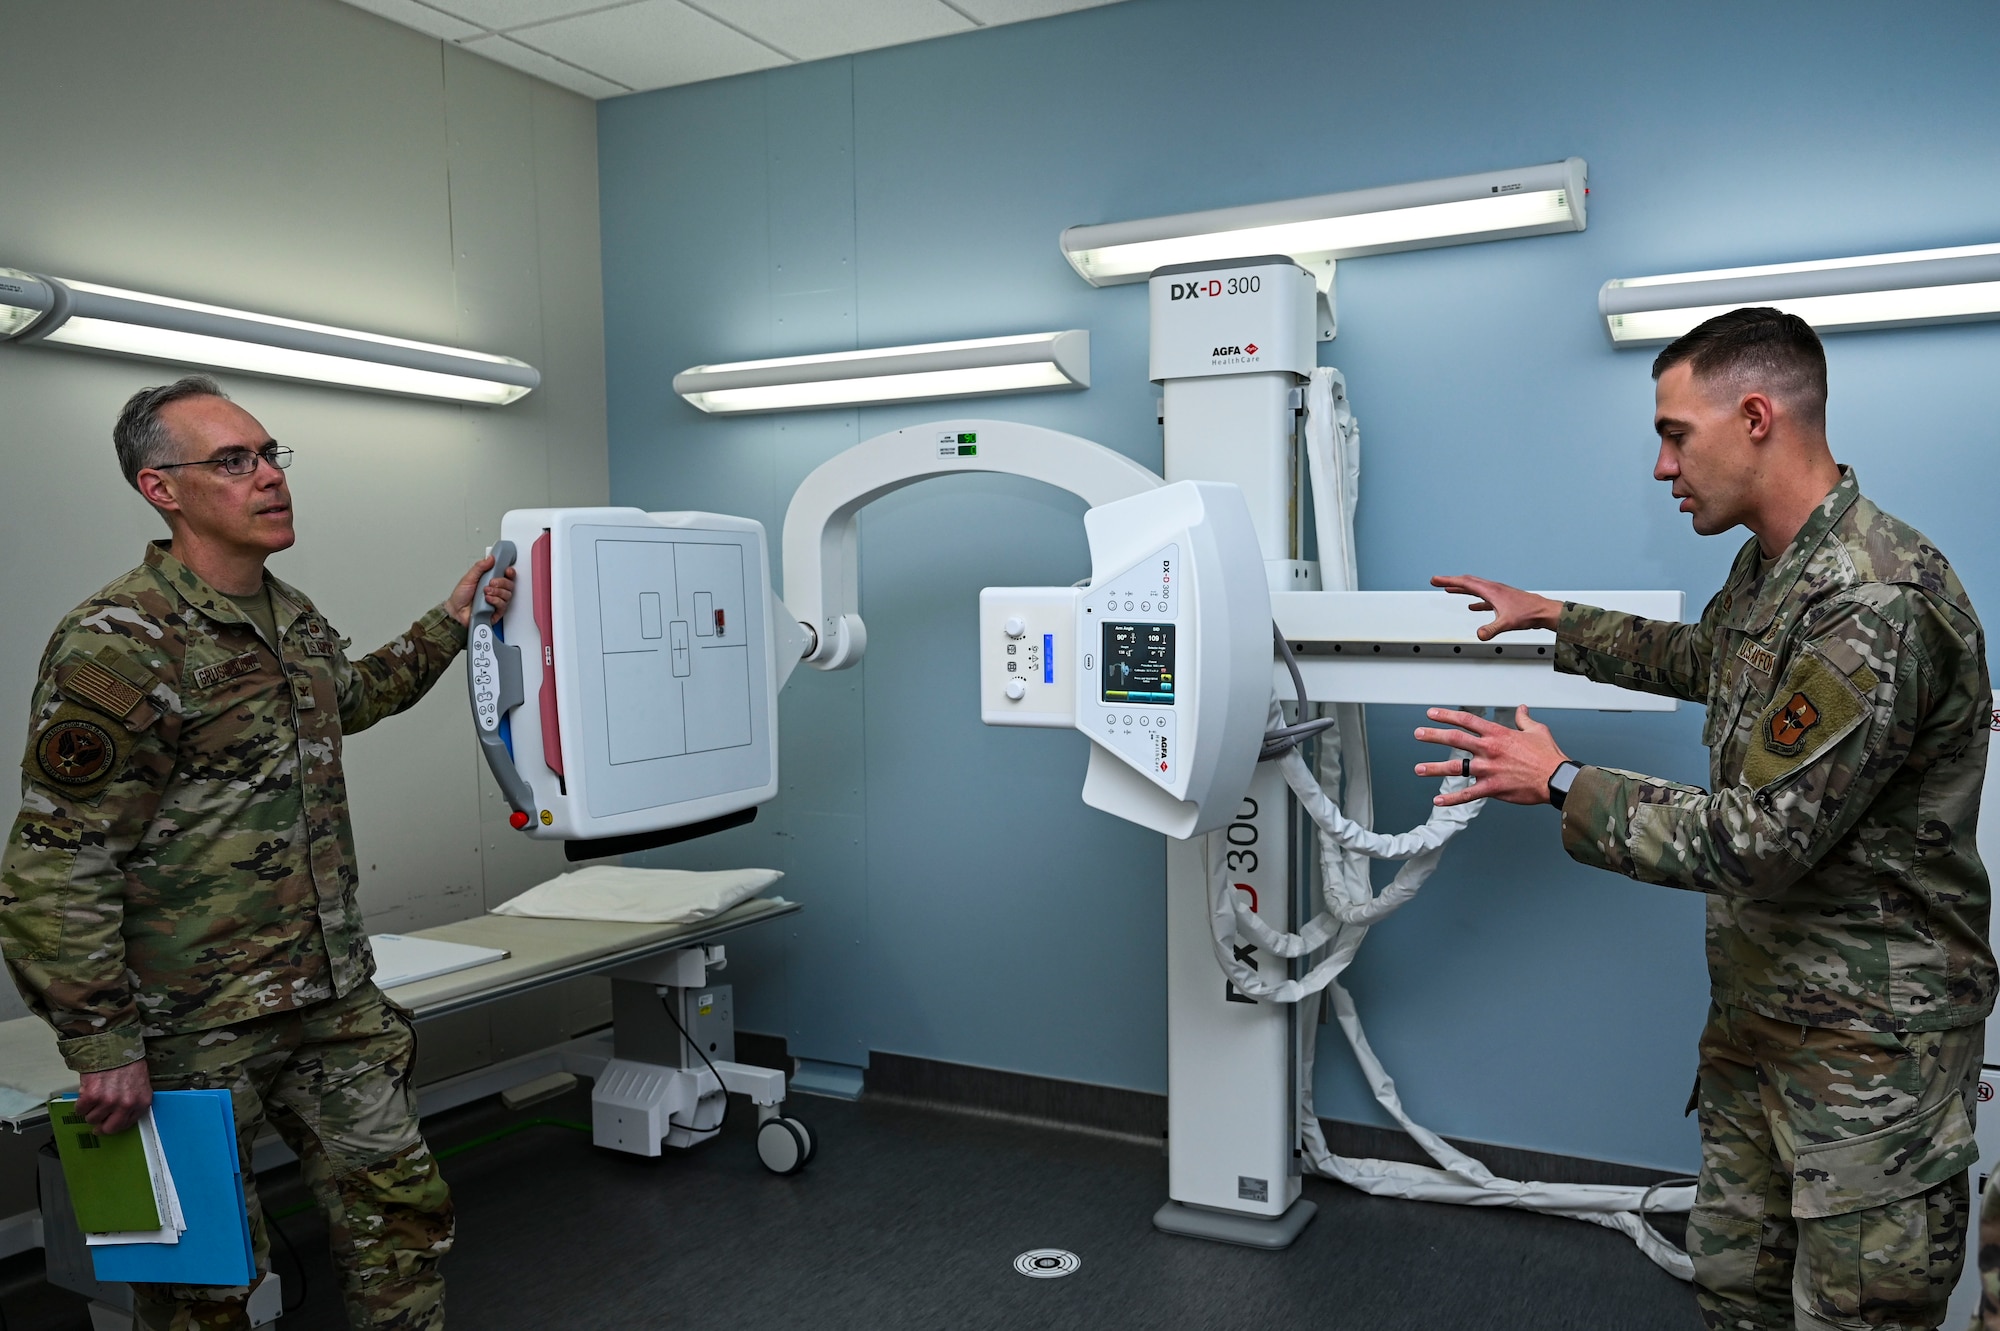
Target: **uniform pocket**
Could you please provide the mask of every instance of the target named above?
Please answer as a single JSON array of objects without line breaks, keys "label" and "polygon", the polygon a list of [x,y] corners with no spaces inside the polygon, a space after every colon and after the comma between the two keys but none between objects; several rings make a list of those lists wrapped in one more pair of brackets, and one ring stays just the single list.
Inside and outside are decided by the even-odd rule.
[{"label": "uniform pocket", "polygon": [[1955,1084],[1939,1103],[1896,1123],[1860,1137],[1798,1147],[1794,1167],[1793,1214],[1801,1220],[1840,1216],[1913,1198],[1969,1169],[1979,1156],[1972,1125]]},{"label": "uniform pocket", "polygon": [[1686,1244],[1697,1284],[1718,1299],[1731,1304],[1754,1305],[1761,1300],[1756,1277],[1762,1251],[1763,1221],[1759,1216],[1736,1215],[1697,1203],[1689,1217],[1686,1234]]},{"label": "uniform pocket", "polygon": [[1803,1325],[1862,1329],[1883,1326],[1939,1326],[1945,1318],[1953,1289],[1961,1273],[1966,1250],[1970,1201],[1967,1177],[1960,1175],[1921,1194],[1863,1210],[1802,1223],[1792,1292]]},{"label": "uniform pocket", "polygon": [[414,1089],[414,1032],[406,1017],[369,985],[336,1002],[307,1032],[306,1039],[283,1074],[276,1095],[319,1139],[337,1175],[395,1154],[419,1139]]}]

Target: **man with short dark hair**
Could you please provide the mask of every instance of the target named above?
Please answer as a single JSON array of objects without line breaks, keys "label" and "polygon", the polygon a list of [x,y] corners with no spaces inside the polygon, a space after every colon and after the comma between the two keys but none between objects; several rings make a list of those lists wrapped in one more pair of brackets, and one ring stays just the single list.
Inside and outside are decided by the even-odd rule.
[{"label": "man with short dark hair", "polygon": [[[1925,536],[1870,504],[1827,446],[1825,354],[1809,325],[1775,309],[1741,309],[1709,320],[1666,348],[1655,362],[1657,467],[1704,536],[1744,526],[1753,534],[1697,624],[1670,624],[1544,598],[1479,577],[1434,578],[1494,615],[1478,636],[1534,627],[1557,632],[1557,669],[1706,705],[1710,790],[1572,760],[1522,707],[1515,728],[1440,708],[1416,737],[1469,751],[1473,787],[1438,800],[1556,804],[1565,848],[1574,859],[1643,880],[1705,892],[1712,998],[1690,1110],[1698,1109],[1704,1162],[1687,1236],[1701,1311],[1708,1328],[1936,1328],[1963,1263],[1970,1208],[1967,1169],[1978,1156],[1971,1129],[1984,1021],[1994,1003],[1997,971],[1988,942],[1989,882],[1974,843],[1992,703],[1982,628],[1952,568]],[[1457,760],[1418,765],[1425,776],[1459,772]]]},{"label": "man with short dark hair", "polygon": [[[270,1270],[267,1237],[251,1171],[252,1144],[267,1120],[300,1156],[303,1175],[325,1210],[351,1325],[412,1331],[443,1326],[441,1259],[453,1239],[450,1195],[416,1122],[412,1022],[372,984],[373,962],[356,898],[358,879],[341,759],[343,737],[415,704],[462,649],[481,559],[441,604],[388,646],[356,660],[306,596],[265,572],[265,560],[295,542],[286,449],[207,377],[193,376],[133,395],[113,430],[124,476],[167,522],[172,540],[149,545],[144,562],[72,610],[48,643],[35,692],[20,811],[0,869],[0,949],[28,1005],[55,1028],[65,1062],[80,1075],[79,1112],[105,1134],[128,1129],[159,1089],[224,1088],[231,1090],[259,1275]],[[135,1285],[136,1317],[148,1329],[248,1327],[245,1289]],[[510,569],[488,583],[487,600],[502,609],[513,593]]]}]

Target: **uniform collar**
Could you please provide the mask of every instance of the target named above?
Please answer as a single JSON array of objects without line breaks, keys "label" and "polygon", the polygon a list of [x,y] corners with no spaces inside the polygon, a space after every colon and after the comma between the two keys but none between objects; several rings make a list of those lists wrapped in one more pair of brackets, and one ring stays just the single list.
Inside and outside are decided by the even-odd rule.
[{"label": "uniform collar", "polygon": [[[249,626],[249,621],[233,598],[217,590],[172,554],[170,539],[148,542],[144,563],[190,607],[214,621]],[[301,595],[267,571],[264,584],[272,591],[272,605],[276,626],[281,634],[304,612],[306,604]]]},{"label": "uniform collar", "polygon": [[1766,575],[1756,597],[1745,609],[1739,621],[1740,627],[1751,633],[1761,633],[1772,621],[1806,567],[1833,528],[1860,496],[1858,479],[1852,468],[1844,465],[1839,468],[1841,479],[1820,502]]}]

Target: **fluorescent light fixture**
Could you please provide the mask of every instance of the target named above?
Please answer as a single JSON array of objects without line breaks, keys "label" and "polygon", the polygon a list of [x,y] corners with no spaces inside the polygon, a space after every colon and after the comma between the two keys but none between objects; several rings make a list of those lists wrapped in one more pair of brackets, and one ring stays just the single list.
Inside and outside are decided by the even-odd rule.
[{"label": "fluorescent light fixture", "polygon": [[115,354],[400,394],[492,405],[511,403],[538,386],[541,376],[533,366],[505,357],[0,268],[0,339],[27,343],[44,342]]},{"label": "fluorescent light fixture", "polygon": [[698,366],[680,372],[673,380],[674,390],[697,408],[709,413],[726,414],[865,405],[927,399],[967,397],[1056,389],[1081,389],[1089,386],[1089,331],[1063,331]]},{"label": "fluorescent light fixture", "polygon": [[1613,342],[1618,346],[1667,343],[1709,318],[1743,306],[1771,306],[1799,316],[1822,332],[1869,328],[1893,328],[2000,318],[2000,243],[1608,281],[1600,290],[1599,306]]},{"label": "fluorescent light fixture", "polygon": [[1574,159],[1524,168],[1125,222],[1070,226],[1061,235],[1062,252],[1078,273],[1095,286],[1141,281],[1158,268],[1179,264],[1270,254],[1284,254],[1319,274],[1322,291],[1329,285],[1334,259],[1584,229],[1587,171],[1583,158]]}]

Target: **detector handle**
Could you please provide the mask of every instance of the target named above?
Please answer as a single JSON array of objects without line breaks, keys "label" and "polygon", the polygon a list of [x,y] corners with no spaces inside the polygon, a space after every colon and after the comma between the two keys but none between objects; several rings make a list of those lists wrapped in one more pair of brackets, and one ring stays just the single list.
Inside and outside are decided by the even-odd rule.
[{"label": "detector handle", "polygon": [[493,566],[480,576],[473,593],[468,640],[468,688],[480,750],[513,811],[524,818],[534,817],[535,796],[516,766],[500,728],[506,715],[524,701],[520,647],[504,643],[499,634],[494,609],[484,596],[489,582],[515,564],[517,550],[511,541],[500,540],[492,548]]}]

